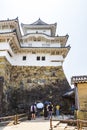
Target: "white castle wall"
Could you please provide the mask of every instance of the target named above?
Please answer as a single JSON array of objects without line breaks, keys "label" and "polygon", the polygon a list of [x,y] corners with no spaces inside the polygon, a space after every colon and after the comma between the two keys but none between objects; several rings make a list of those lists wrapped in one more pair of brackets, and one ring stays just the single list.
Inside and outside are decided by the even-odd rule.
[{"label": "white castle wall", "polygon": [[21,47],[60,47],[60,43],[53,43],[41,42],[43,41],[39,42],[35,41],[36,42],[32,41],[34,42],[31,41],[27,43],[21,43]]},{"label": "white castle wall", "polygon": [[10,32],[14,29],[10,29],[6,28],[8,29],[0,29],[0,33]]},{"label": "white castle wall", "polygon": [[26,29],[24,32],[24,34],[26,34],[31,33],[29,34],[36,33],[44,33],[50,36],[51,34],[51,30],[49,29],[32,29],[34,30],[30,29]]},{"label": "white castle wall", "polygon": [[[12,57],[11,63],[14,65],[25,66],[61,66],[62,64],[60,61],[60,60],[63,61],[63,57],[61,56],[53,56],[49,55],[45,54],[47,55],[41,54],[20,54],[18,55],[14,55],[13,59]],[[43,61],[41,60],[42,56],[45,56],[45,60]],[[40,56],[40,60],[38,62],[37,60],[37,56]],[[57,60],[60,62],[51,62],[51,60]],[[26,56],[26,60],[23,60],[23,56]]]},{"label": "white castle wall", "polygon": [[[62,55],[53,55],[41,53],[41,54],[39,53],[35,54],[27,53],[15,54],[13,53],[11,48],[8,42],[1,42],[0,45],[0,50],[1,50],[0,54],[1,58],[3,56],[5,56],[9,62],[13,65],[22,66],[61,66],[64,59],[63,59]],[[32,45],[32,47],[59,47],[60,45],[59,43],[49,44],[48,44],[44,42],[43,43],[39,42],[33,42]],[[23,45],[22,43],[22,48],[23,46],[26,47],[28,46],[28,43],[24,43]],[[23,56],[26,56],[26,60],[23,60]],[[40,58],[40,60],[37,60],[37,56],[41,57]],[[45,57],[45,60],[42,60],[42,57]]]},{"label": "white castle wall", "polygon": [[[62,61],[61,63],[60,60],[63,61],[63,57],[61,56],[55,56],[57,55],[53,56],[46,54],[47,55],[41,54],[27,54],[25,55],[25,53],[23,54],[17,54],[12,57],[11,58],[7,51],[3,51],[1,52],[0,53],[0,57],[5,56],[10,63],[15,66],[17,65],[18,66],[61,66],[62,65]],[[42,59],[41,60],[42,56],[45,56],[45,60],[43,62]],[[37,57],[38,56],[40,56],[40,60],[38,62]],[[23,60],[23,56],[25,56],[26,56],[26,59],[27,60]],[[55,60],[59,62],[52,62],[50,62],[54,60],[55,61]]]},{"label": "white castle wall", "polygon": [[0,42],[0,48],[1,52],[3,50],[8,50],[9,51],[12,56],[13,54],[13,53],[11,48],[9,44],[10,43],[4,42]]}]

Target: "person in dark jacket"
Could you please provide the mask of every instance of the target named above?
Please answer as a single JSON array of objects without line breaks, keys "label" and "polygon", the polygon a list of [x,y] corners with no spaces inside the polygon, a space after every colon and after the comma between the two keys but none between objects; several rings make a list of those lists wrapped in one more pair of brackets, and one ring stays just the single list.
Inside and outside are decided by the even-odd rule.
[{"label": "person in dark jacket", "polygon": [[49,116],[48,115],[49,119],[52,118],[53,108],[53,106],[51,102],[48,106],[48,110]]},{"label": "person in dark jacket", "polygon": [[31,105],[31,106],[30,110],[32,115],[32,119],[34,119],[35,121],[36,115],[36,110],[37,112],[36,108],[37,109],[35,104]]},{"label": "person in dark jacket", "polygon": [[44,119],[46,120],[48,117],[48,111],[47,104],[45,104],[44,107],[43,111],[44,109]]}]

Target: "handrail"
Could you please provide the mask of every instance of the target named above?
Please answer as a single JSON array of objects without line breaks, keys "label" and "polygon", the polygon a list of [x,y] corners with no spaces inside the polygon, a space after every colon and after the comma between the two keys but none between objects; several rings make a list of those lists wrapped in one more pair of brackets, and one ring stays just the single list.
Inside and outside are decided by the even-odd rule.
[{"label": "handrail", "polygon": [[[74,120],[58,120],[59,121],[65,123],[70,123],[71,125],[71,123],[75,125],[76,127],[77,125],[77,129],[80,130],[85,126],[87,126],[87,121],[85,120],[78,119],[76,120],[72,119]],[[52,129],[52,120],[50,120],[51,125],[50,125]],[[57,121],[57,120],[56,120],[56,121]]]},{"label": "handrail", "polygon": [[81,130],[84,125],[87,126],[87,121],[79,119],[77,119],[77,126],[78,130]]},{"label": "handrail", "polygon": [[22,114],[16,114],[11,116],[1,117],[0,118],[0,125],[4,124],[4,125],[8,123],[13,122],[14,125],[15,123],[15,125],[19,123],[19,121],[23,120],[25,116],[26,118],[27,114],[25,113]]}]

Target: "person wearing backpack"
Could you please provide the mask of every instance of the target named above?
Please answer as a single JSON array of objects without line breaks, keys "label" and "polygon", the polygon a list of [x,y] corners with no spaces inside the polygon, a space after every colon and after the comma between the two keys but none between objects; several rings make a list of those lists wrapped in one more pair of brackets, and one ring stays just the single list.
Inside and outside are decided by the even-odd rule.
[{"label": "person wearing backpack", "polygon": [[32,118],[33,119],[35,120],[36,116],[36,105],[34,104],[32,104],[30,109]]},{"label": "person wearing backpack", "polygon": [[48,116],[49,119],[52,118],[53,108],[53,107],[52,103],[49,103],[48,107],[48,111],[49,115]]}]

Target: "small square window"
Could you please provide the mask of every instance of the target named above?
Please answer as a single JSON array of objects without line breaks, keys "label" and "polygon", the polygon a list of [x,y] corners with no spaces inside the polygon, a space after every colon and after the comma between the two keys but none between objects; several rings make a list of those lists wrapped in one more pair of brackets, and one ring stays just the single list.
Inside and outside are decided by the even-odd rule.
[{"label": "small square window", "polygon": [[23,56],[23,60],[26,60],[26,56]]},{"label": "small square window", "polygon": [[42,60],[45,60],[45,56],[42,56]]},{"label": "small square window", "polygon": [[40,56],[37,56],[37,60],[40,60]]}]

